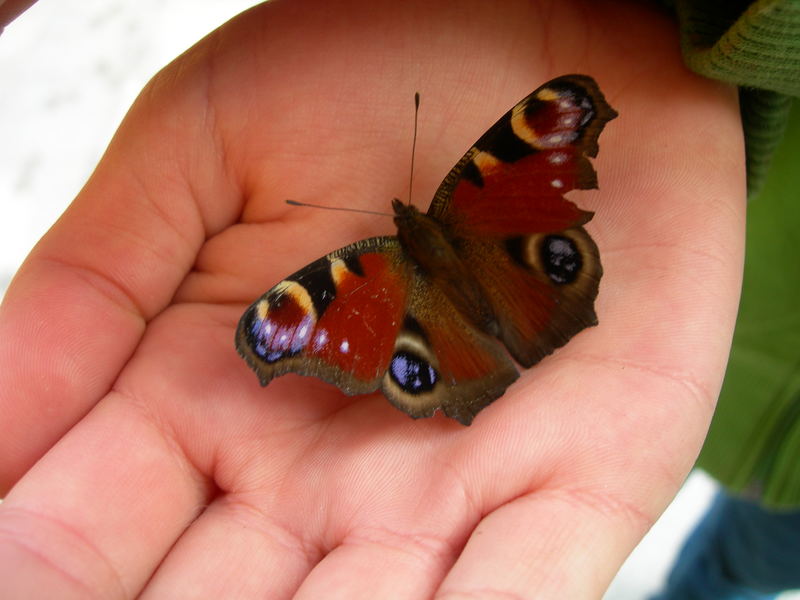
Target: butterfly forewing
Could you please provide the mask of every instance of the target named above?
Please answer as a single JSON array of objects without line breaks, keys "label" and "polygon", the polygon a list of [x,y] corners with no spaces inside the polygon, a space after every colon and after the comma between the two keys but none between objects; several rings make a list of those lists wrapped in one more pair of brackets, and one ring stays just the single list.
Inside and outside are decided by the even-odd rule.
[{"label": "butterfly forewing", "polygon": [[522,100],[495,123],[462,158],[441,184],[428,211],[429,215],[456,228],[463,227],[484,235],[502,235],[559,231],[587,222],[592,216],[562,196],[570,190],[597,187],[596,174],[587,157],[597,155],[597,139],[606,122],[614,118],[616,113],[607,103],[593,79],[580,75],[569,75],[550,81]]},{"label": "butterfly forewing", "polygon": [[396,237],[370,238],[338,250],[314,262],[279,283],[257,300],[244,314],[237,329],[236,344],[238,351],[259,376],[263,386],[275,377],[290,372],[316,376],[336,385],[349,394],[365,393],[377,389],[389,363],[397,334],[401,326],[410,282]]}]

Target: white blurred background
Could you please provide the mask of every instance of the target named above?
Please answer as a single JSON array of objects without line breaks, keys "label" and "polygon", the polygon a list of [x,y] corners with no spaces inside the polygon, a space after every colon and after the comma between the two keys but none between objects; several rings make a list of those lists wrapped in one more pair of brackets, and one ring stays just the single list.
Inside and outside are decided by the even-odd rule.
[{"label": "white blurred background", "polygon": [[[135,96],[154,73],[205,34],[254,3],[250,0],[67,0],[50,2],[42,0],[0,34],[0,296],[25,256],[82,187]],[[693,473],[675,501],[627,561],[604,600],[642,600],[658,589],[682,540],[708,504],[716,485],[703,473]]]}]

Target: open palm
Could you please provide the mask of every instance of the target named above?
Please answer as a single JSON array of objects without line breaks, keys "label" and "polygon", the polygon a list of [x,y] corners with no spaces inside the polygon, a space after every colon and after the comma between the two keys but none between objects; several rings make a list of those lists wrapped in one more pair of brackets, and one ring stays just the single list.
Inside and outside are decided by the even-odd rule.
[{"label": "open palm", "polygon": [[[34,590],[43,597],[263,597],[338,598],[513,597],[591,598],[600,596],[621,563],[676,492],[700,448],[723,374],[738,297],[744,214],[743,152],[735,92],[692,75],[682,67],[672,24],[661,16],[617,3],[593,14],[594,3],[488,3],[370,2],[330,3],[298,0],[261,5],[228,23],[159,73],[136,102],[86,188],[26,261],[9,290],[0,314],[1,486],[9,492],[0,512],[2,580],[12,595]],[[363,237],[392,232],[390,218],[288,207],[284,198],[387,211],[391,197],[407,195],[413,91],[423,94],[413,200],[423,206],[451,165],[498,116],[523,96],[553,76],[575,72],[593,75],[620,116],[605,129],[597,162],[601,191],[572,192],[570,198],[597,215],[587,227],[599,245],[605,271],[597,304],[599,326],[583,332],[520,379],[467,428],[440,416],[414,422],[376,394],[352,398],[315,379],[288,375],[263,388],[232,347],[234,327],[245,306],[281,278],[327,252]]]}]

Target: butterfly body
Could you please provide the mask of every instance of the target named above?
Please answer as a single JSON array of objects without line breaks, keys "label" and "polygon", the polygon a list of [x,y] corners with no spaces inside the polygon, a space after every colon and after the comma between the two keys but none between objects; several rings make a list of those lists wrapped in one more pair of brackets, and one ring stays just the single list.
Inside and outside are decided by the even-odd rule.
[{"label": "butterfly body", "polygon": [[449,238],[448,233],[441,223],[418,211],[414,206],[406,205],[395,199],[392,204],[396,215],[394,221],[398,229],[397,238],[410,264],[434,285],[439,288],[464,318],[483,331],[495,335],[497,331],[497,324],[481,284],[467,263],[462,260],[454,246],[455,240]]},{"label": "butterfly body", "polygon": [[582,226],[592,217],[562,196],[571,189],[596,187],[596,175],[587,157],[597,154],[597,138],[605,123],[616,116],[591,78],[574,74],[550,81],[517,104],[478,140],[441,183],[427,214],[397,200],[393,202],[397,235],[366,239],[333,252],[281,281],[248,308],[237,327],[236,348],[265,385],[274,377],[290,372],[320,377],[351,395],[381,390],[390,402],[413,417],[429,417],[438,409],[467,426],[481,409],[500,396],[519,375],[513,361],[527,368],[565,343],[580,330],[597,322],[593,307],[602,272],[597,247]]}]

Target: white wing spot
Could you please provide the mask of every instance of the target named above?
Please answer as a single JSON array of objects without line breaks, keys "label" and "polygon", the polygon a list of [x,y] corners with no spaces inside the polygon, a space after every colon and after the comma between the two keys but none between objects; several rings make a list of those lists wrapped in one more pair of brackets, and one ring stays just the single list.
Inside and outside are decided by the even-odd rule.
[{"label": "white wing spot", "polygon": [[577,121],[577,117],[574,115],[565,115],[560,118],[559,123],[561,127],[566,129],[570,129],[574,127]]},{"label": "white wing spot", "polygon": [[326,329],[322,328],[317,331],[315,338],[313,342],[313,348],[316,353],[323,348],[327,344],[328,340],[328,335]]}]

